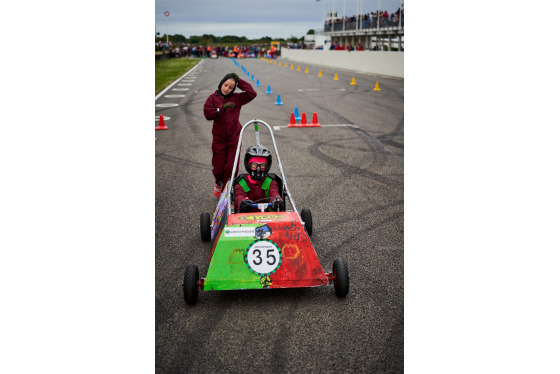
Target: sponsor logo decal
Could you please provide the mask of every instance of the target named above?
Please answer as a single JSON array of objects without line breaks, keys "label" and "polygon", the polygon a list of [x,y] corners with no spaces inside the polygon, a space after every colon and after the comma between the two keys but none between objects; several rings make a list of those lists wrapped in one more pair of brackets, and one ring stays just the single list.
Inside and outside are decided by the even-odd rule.
[{"label": "sponsor logo decal", "polygon": [[254,237],[255,235],[255,227],[226,227],[224,230],[225,233],[225,237]]},{"label": "sponsor logo decal", "polygon": [[244,220],[270,220],[279,219],[283,219],[286,217],[283,215],[251,215],[247,216],[240,217],[237,219]]}]

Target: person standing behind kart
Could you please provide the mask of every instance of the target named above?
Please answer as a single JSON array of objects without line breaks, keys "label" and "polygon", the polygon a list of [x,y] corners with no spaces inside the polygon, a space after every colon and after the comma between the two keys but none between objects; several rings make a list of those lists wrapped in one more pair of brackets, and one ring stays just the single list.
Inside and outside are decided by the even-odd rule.
[{"label": "person standing behind kart", "polygon": [[268,175],[272,162],[272,157],[270,151],[265,147],[261,145],[253,145],[247,149],[244,159],[244,165],[247,172],[235,187],[235,207],[237,212],[260,212],[259,208],[252,208],[250,204],[268,202],[272,203],[272,211],[280,210],[284,210],[284,204],[279,193],[278,184],[273,178]]},{"label": "person standing behind kart", "polygon": [[[204,114],[206,119],[214,121],[212,131],[213,138],[212,143],[212,160],[213,174],[215,179],[214,196],[219,197],[223,188],[231,176],[240,133],[242,127],[239,121],[241,107],[254,99],[257,95],[250,83],[241,79],[234,73],[226,74],[220,82],[217,91],[209,96],[204,105]],[[239,93],[234,93],[236,87],[245,92]],[[234,176],[238,174],[238,166]]]}]

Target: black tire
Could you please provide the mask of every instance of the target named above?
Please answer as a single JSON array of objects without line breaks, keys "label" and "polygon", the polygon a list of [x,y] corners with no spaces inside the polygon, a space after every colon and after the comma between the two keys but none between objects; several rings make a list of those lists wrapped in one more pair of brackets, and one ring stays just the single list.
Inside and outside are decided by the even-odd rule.
[{"label": "black tire", "polygon": [[184,298],[186,303],[190,305],[196,304],[198,295],[198,287],[199,275],[198,266],[189,264],[185,269],[183,287]]},{"label": "black tire", "polygon": [[310,210],[306,208],[303,208],[301,212],[301,217],[304,222],[305,228],[309,236],[312,236],[312,230],[313,226],[312,217]]},{"label": "black tire", "polygon": [[202,241],[206,242],[210,241],[211,237],[211,223],[210,216],[208,213],[204,212],[205,213],[201,213],[200,220],[200,229],[201,237]]},{"label": "black tire", "polygon": [[344,297],[348,294],[349,290],[349,277],[347,264],[345,260],[341,258],[336,258],[333,263],[333,274],[335,277],[334,286],[336,295],[340,298]]}]

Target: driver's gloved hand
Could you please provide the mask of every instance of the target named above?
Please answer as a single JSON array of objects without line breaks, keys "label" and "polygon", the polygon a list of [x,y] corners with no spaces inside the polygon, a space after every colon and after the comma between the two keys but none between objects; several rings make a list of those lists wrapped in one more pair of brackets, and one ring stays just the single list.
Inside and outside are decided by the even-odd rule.
[{"label": "driver's gloved hand", "polygon": [[243,212],[243,213],[251,211],[252,207],[251,208],[251,204],[253,204],[253,201],[248,199],[246,199],[241,201],[240,208],[241,212]]},{"label": "driver's gloved hand", "polygon": [[279,197],[277,197],[272,203],[272,208],[275,212],[276,211],[279,209],[281,211],[285,210],[284,209],[284,204],[283,200]]}]

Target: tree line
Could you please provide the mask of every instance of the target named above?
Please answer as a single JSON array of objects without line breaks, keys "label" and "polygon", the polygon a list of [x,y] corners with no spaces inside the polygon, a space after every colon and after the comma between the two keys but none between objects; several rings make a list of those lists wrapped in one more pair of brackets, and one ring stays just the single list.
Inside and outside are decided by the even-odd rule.
[{"label": "tree line", "polygon": [[[174,35],[169,35],[169,41],[175,44],[181,43],[188,44],[204,45],[237,43],[240,44],[254,44],[258,43],[265,44],[269,44],[272,40],[283,41],[288,41],[296,43],[303,40],[303,37],[292,36],[287,39],[280,38],[276,39],[266,36],[259,39],[249,39],[244,36],[227,35],[222,37],[211,34],[203,34],[202,36],[194,35],[187,38],[179,33]],[[165,43],[167,40],[167,35],[160,36],[159,32],[156,33],[156,42],[160,42]],[[309,30],[308,34],[313,32],[313,30]]]}]

